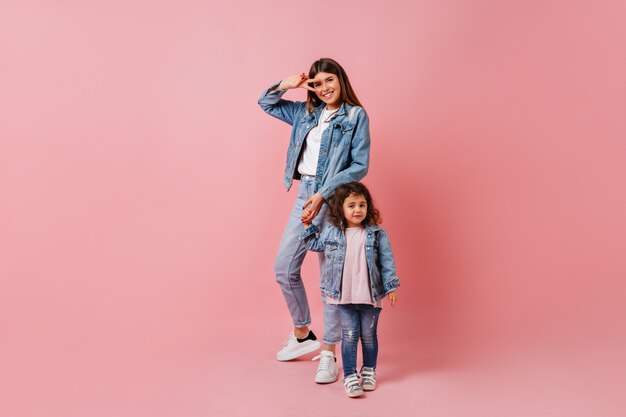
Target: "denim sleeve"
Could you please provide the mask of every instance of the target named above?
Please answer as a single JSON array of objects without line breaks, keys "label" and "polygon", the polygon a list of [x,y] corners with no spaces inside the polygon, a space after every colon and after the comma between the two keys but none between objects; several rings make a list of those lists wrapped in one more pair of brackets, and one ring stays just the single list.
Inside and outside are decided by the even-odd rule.
[{"label": "denim sleeve", "polygon": [[291,125],[294,123],[296,114],[304,108],[305,103],[301,102],[295,102],[287,100],[283,100],[282,97],[287,90],[276,90],[280,83],[278,81],[262,93],[258,101],[258,103],[263,110],[268,114]]},{"label": "denim sleeve", "polygon": [[369,119],[364,109],[360,109],[354,129],[355,129],[352,140],[350,153],[351,159],[350,165],[328,180],[319,190],[326,201],[332,196],[336,187],[343,184],[360,180],[367,174],[369,166],[370,150],[370,140]]},{"label": "denim sleeve", "polygon": [[313,224],[303,231],[299,238],[299,239],[304,241],[308,250],[318,252],[324,251],[325,245],[325,239],[321,235],[317,226]]},{"label": "denim sleeve", "polygon": [[384,293],[386,294],[397,289],[400,285],[400,281],[397,276],[395,264],[390,242],[385,231],[381,229],[378,233],[379,247],[379,257],[381,276],[383,283]]}]

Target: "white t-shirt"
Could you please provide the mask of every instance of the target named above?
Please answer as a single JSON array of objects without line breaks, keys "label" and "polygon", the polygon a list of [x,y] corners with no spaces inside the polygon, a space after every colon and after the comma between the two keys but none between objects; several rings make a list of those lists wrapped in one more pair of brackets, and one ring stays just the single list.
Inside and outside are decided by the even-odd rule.
[{"label": "white t-shirt", "polygon": [[322,135],[328,126],[332,115],[338,111],[338,109],[333,110],[329,110],[325,107],[320,116],[317,126],[310,130],[305,140],[304,147],[298,166],[298,172],[302,175],[316,176],[317,169]]}]

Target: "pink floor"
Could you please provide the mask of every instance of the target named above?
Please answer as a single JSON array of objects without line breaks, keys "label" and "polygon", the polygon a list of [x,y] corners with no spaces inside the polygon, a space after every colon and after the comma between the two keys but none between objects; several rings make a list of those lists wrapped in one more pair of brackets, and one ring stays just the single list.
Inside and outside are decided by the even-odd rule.
[{"label": "pink floor", "polygon": [[[317,364],[310,361],[313,355],[287,363],[278,362],[272,357],[284,334],[275,327],[250,329],[245,335],[236,333],[232,328],[212,328],[210,337],[193,341],[189,334],[170,334],[159,341],[156,330],[150,340],[125,335],[123,344],[96,339],[94,334],[71,335],[74,339],[58,340],[56,347],[48,339],[47,352],[36,346],[22,346],[21,353],[14,352],[5,365],[0,415],[8,417],[95,417],[114,416],[135,417],[266,416],[270,417],[359,415],[364,416],[402,416],[551,417],[624,416],[626,401],[622,398],[624,367],[620,351],[581,345],[559,350],[549,345],[499,346],[495,342],[481,347],[472,339],[464,345],[460,339],[426,332],[411,335],[395,333],[392,313],[384,312],[380,330],[381,352],[378,369],[379,388],[359,399],[346,398],[340,382],[319,386],[312,381]],[[275,315],[276,322],[284,321]]]}]

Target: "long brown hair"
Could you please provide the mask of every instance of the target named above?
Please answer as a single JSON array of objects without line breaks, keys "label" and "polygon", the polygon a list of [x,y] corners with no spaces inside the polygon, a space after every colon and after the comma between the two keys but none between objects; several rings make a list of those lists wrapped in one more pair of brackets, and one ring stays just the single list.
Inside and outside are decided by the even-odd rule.
[{"label": "long brown hair", "polygon": [[343,212],[343,204],[346,198],[352,195],[361,196],[365,198],[367,205],[367,213],[365,218],[362,223],[364,225],[371,225],[380,224],[382,220],[379,210],[375,206],[370,193],[366,186],[359,182],[353,182],[341,185],[336,188],[333,195],[328,203],[329,207],[328,216],[330,223],[337,227],[345,228],[346,224]]},{"label": "long brown hair", "polygon": [[[330,58],[322,58],[312,63],[309,73],[309,78],[313,78],[320,72],[324,72],[333,74],[337,76],[340,85],[342,102],[345,102],[351,105],[355,105],[362,106],[350,84],[348,77],[346,73],[339,63]],[[307,93],[307,110],[310,114],[315,107],[319,106],[322,102],[317,96],[315,92],[309,90]]]}]

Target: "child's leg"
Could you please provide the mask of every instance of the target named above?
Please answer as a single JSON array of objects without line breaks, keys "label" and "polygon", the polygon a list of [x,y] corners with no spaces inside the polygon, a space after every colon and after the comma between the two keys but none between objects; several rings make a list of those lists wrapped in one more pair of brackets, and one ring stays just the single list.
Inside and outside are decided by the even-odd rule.
[{"label": "child's leg", "polygon": [[346,377],[357,373],[356,366],[358,341],[360,336],[360,331],[361,325],[357,308],[355,304],[347,304],[343,305],[339,305],[338,308],[340,316],[342,329],[342,357],[344,377]]},{"label": "child's leg", "polygon": [[381,309],[370,305],[359,305],[359,313],[361,336],[363,359],[363,367],[376,368],[378,351],[377,326]]}]

